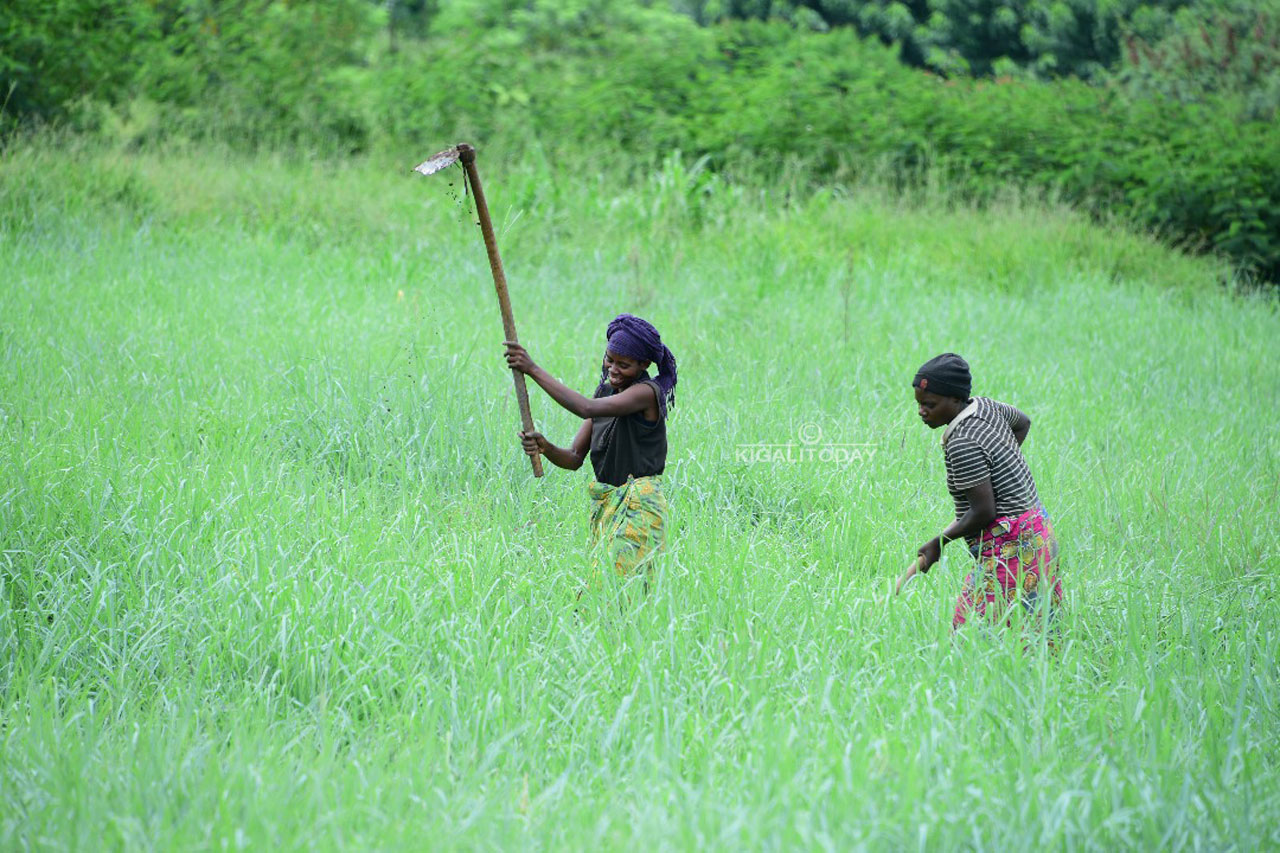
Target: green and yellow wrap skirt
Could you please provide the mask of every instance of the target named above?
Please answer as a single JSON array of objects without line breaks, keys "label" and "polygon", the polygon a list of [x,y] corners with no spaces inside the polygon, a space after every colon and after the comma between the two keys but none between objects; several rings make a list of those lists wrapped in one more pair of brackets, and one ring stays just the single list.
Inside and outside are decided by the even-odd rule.
[{"label": "green and yellow wrap skirt", "polygon": [[602,566],[611,566],[618,577],[627,578],[648,572],[657,554],[665,549],[665,518],[667,510],[661,475],[631,477],[620,487],[592,481],[587,488],[591,499],[590,536],[593,555],[591,577],[592,584],[598,581]]}]

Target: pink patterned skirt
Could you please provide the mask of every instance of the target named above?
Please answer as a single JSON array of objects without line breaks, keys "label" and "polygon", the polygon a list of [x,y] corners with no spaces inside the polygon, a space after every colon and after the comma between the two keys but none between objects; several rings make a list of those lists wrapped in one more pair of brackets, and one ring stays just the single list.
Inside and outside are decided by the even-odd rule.
[{"label": "pink patterned skirt", "polygon": [[[1013,610],[1021,608],[1029,614],[1036,614],[1041,606],[1048,605],[1050,620],[1061,603],[1063,595],[1061,584],[1055,572],[1058,547],[1050,518],[1041,504],[1016,517],[998,517],[982,532],[978,544],[969,547],[978,564],[966,578],[955,608],[953,630],[965,624],[971,613],[1008,624]],[[1041,599],[1048,589],[1048,602]]]}]

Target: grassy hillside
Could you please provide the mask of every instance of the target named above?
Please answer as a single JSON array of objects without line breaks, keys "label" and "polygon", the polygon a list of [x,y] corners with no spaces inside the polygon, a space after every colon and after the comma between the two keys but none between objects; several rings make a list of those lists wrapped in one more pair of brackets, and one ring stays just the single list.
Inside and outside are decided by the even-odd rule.
[{"label": "grassy hillside", "polygon": [[[980,211],[951,203],[943,190],[903,200],[875,187],[810,194],[729,185],[673,155],[630,185],[531,159],[512,168],[480,152],[523,342],[547,369],[584,391],[592,387],[608,318],[625,309],[653,319],[681,362],[668,471],[673,543],[654,590],[620,614],[572,611],[585,568],[586,471],[533,480],[519,449],[498,313],[479,238],[455,179],[410,176],[417,150],[398,163],[238,159],[203,150],[166,156],[12,148],[0,166],[0,848],[176,848],[667,847],[1262,847],[1280,844],[1277,498],[1280,323],[1275,298],[1224,293],[1221,268],[1038,203],[1011,197]],[[950,516],[937,437],[917,421],[908,383],[920,361],[945,349],[968,356],[978,392],[1017,404],[1034,419],[1026,453],[1063,542],[1069,604],[1057,659],[1008,637],[950,633],[950,611],[966,565],[958,547],[903,600],[885,601],[886,586]],[[742,446],[857,446],[849,463],[752,462]],[[567,442],[575,421],[535,394],[534,417],[554,441]]]}]

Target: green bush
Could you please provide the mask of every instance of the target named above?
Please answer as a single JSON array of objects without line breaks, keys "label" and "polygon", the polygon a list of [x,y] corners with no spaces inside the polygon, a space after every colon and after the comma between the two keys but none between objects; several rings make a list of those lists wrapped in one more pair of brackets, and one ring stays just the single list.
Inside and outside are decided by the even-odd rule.
[{"label": "green bush", "polygon": [[[858,32],[898,46],[906,63],[953,75],[991,75],[1021,69],[1041,78],[1072,76],[1096,80],[1120,59],[1124,37],[1158,38],[1169,28],[1173,12],[1190,4],[1187,0],[946,0],[779,0],[773,13],[788,17],[788,10],[803,9],[815,15],[827,27],[854,27]],[[739,6],[723,6],[724,15],[736,17]],[[742,17],[758,17],[753,6]]]},{"label": "green bush", "polygon": [[385,12],[366,0],[240,0],[148,0],[144,2],[102,2],[98,0],[15,0],[0,7],[0,102],[11,121],[70,121],[87,130],[100,129],[105,111],[136,112],[144,104],[160,105],[166,111],[159,122],[187,133],[292,140],[311,135],[351,145],[368,129],[351,126],[326,87],[334,70],[362,65]]},{"label": "green bush", "polygon": [[1122,60],[1109,80],[1135,98],[1173,99],[1185,102],[1200,102],[1227,97],[1239,97],[1242,116],[1248,119],[1274,121],[1280,111],[1280,0],[1230,0],[1222,7],[1184,9],[1156,40],[1145,40],[1132,33],[1126,39]]},{"label": "green bush", "polygon": [[[1128,218],[1189,249],[1219,251],[1257,274],[1280,280],[1280,138],[1269,122],[1243,119],[1238,99],[1224,96],[1194,103],[1162,98],[1131,98],[1120,92],[1069,81],[946,81],[904,68],[888,48],[843,29],[825,34],[801,33],[777,24],[745,22],[714,28],[715,44],[707,44],[698,31],[666,34],[669,51],[659,54],[645,37],[615,33],[594,46],[601,54],[529,61],[521,76],[528,95],[518,112],[543,139],[602,139],[638,158],[673,149],[710,158],[714,169],[734,171],[744,162],[760,169],[798,160],[816,180],[832,180],[875,169],[905,179],[927,167],[944,169],[968,197],[987,198],[1011,183],[1036,187],[1105,214]],[[487,108],[501,114],[503,106],[491,98]]]},{"label": "green bush", "polygon": [[7,0],[0,8],[0,105],[5,116],[26,120],[55,118],[65,113],[67,105],[83,97],[106,99],[129,88],[137,69],[135,59],[138,41],[145,40],[152,19],[145,5],[136,3],[120,4],[104,0]]}]

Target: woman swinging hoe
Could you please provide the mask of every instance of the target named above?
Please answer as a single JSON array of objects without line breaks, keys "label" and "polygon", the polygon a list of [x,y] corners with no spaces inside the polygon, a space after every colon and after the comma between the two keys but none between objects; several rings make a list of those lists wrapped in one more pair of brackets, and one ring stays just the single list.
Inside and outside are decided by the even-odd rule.
[{"label": "woman swinging hoe", "polygon": [[[543,454],[556,467],[578,470],[589,454],[596,479],[588,485],[591,502],[590,530],[593,547],[598,549],[590,583],[597,582],[600,562],[611,564],[618,575],[625,578],[646,574],[655,555],[664,549],[666,502],[661,483],[667,453],[666,422],[668,407],[673,405],[677,373],[676,360],[651,323],[629,314],[620,314],[608,326],[600,381],[591,399],[571,389],[534,364],[524,347],[506,341],[506,358],[509,368],[528,375],[558,404],[584,420],[569,447],[557,447],[537,431],[519,432],[524,450],[530,455]],[[651,379],[647,370],[656,364],[657,376]]]},{"label": "woman swinging hoe", "polygon": [[1043,506],[1020,448],[1030,429],[1030,419],[1015,407],[986,398],[970,396],[971,377],[968,364],[958,354],[946,353],[927,361],[918,371],[912,383],[919,416],[930,429],[945,427],[942,438],[947,488],[955,503],[955,521],[919,549],[917,561],[898,582],[898,590],[917,572],[926,573],[939,559],[944,545],[963,536],[977,565],[966,578],[954,611],[953,628],[960,628],[971,614],[1006,622],[1014,609],[1021,607],[1034,618],[1049,620],[1062,601],[1062,587],[1056,575],[1057,544],[1049,517]]}]

